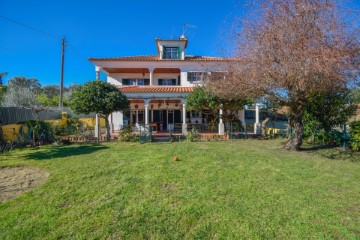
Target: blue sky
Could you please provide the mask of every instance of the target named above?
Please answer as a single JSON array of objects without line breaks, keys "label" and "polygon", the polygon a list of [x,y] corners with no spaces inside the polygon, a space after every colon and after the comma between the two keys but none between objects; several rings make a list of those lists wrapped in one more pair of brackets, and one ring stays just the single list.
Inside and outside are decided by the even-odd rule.
[{"label": "blue sky", "polygon": [[91,0],[87,1],[67,0],[60,1],[38,0],[28,1],[0,0],[0,15],[14,20],[51,34],[50,36],[13,23],[0,18],[0,72],[8,72],[5,82],[15,76],[33,77],[38,79],[42,85],[59,84],[60,66],[61,36],[65,36],[69,43],[66,49],[64,82],[66,86],[72,83],[83,83],[95,78],[94,66],[86,59],[90,57],[110,57],[136,55],[147,55],[156,54],[155,38],[178,38],[182,33],[183,24],[192,24],[198,28],[189,28],[186,33],[189,39],[187,54],[218,56],[222,40],[226,39],[223,32],[237,13],[238,1],[234,0],[215,1],[175,0],[171,1],[151,0],[124,0],[112,1],[108,0],[98,1]]}]

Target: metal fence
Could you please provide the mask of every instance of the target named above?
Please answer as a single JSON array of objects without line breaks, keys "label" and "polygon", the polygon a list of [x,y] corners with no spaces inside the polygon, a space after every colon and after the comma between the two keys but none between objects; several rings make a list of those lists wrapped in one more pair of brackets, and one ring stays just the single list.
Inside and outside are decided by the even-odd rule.
[{"label": "metal fence", "polygon": [[[15,107],[2,107],[4,108],[0,108],[0,120],[2,124],[2,125],[15,124],[24,122],[28,120],[35,120],[36,116],[35,111],[32,110]],[[67,112],[67,113],[69,117],[80,118],[94,118],[96,114],[75,114],[70,108],[66,107],[65,107],[61,109],[60,108],[54,109],[50,111],[43,111],[39,113],[39,116],[40,120],[48,120],[61,119],[61,116],[62,112]]]},{"label": "metal fence", "polygon": [[200,133],[218,133],[218,124],[212,124],[206,123],[208,124],[188,124],[187,127],[187,131],[190,132],[194,130],[195,130]]}]

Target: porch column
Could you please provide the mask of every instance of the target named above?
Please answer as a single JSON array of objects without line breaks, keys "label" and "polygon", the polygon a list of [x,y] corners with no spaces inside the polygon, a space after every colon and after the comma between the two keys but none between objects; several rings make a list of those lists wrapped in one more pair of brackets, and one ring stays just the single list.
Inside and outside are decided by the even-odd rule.
[{"label": "porch column", "polygon": [[[101,135],[100,120],[98,114],[96,114],[96,122],[94,128],[94,137],[97,138]],[[100,67],[96,66],[95,68],[96,76],[96,80],[99,81],[100,79]]]},{"label": "porch column", "polygon": [[183,135],[187,135],[187,130],[186,115],[186,100],[184,99],[182,99],[182,115],[183,113],[182,117],[183,121],[182,126],[182,133]]},{"label": "porch column", "polygon": [[154,85],[153,78],[153,74],[154,68],[148,68],[149,70],[150,81],[150,85]]},{"label": "porch column", "polygon": [[261,134],[261,126],[259,120],[259,108],[260,104],[257,103],[255,107],[255,117],[254,130],[254,134]]},{"label": "porch column", "polygon": [[149,104],[150,100],[149,99],[145,99],[144,101],[145,111],[145,125],[148,125],[149,123]]},{"label": "porch column", "polygon": [[224,135],[224,125],[222,117],[223,113],[223,108],[222,110],[223,105],[221,103],[219,113],[220,113],[219,120],[219,135]]}]

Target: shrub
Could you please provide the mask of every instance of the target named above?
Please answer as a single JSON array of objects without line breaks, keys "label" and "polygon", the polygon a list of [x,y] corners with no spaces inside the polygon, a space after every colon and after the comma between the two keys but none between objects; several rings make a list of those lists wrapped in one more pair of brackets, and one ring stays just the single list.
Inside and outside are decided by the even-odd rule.
[{"label": "shrub", "polygon": [[139,140],[138,136],[133,133],[132,128],[131,126],[128,126],[121,130],[118,136],[118,141],[123,142],[137,142]]},{"label": "shrub", "polygon": [[178,136],[171,134],[169,138],[169,142],[180,142],[181,140],[181,136]]},{"label": "shrub", "polygon": [[351,135],[350,146],[351,148],[356,151],[360,151],[360,121],[355,121],[350,124],[350,137]]},{"label": "shrub", "polygon": [[47,143],[51,143],[55,141],[55,133],[54,129],[51,124],[47,123],[43,121],[28,120],[27,122],[26,120],[26,124],[29,128],[29,133],[33,134],[31,135],[33,136],[28,136],[33,138],[33,141],[43,141]]},{"label": "shrub", "polygon": [[186,140],[190,142],[195,142],[200,140],[200,135],[196,129],[194,128],[190,131],[192,132],[188,132],[186,136]]},{"label": "shrub", "polygon": [[90,130],[88,126],[82,122],[79,118],[69,118],[67,121],[66,125],[60,127],[56,127],[55,130],[56,135],[89,135]]},{"label": "shrub", "polygon": [[66,139],[62,139],[64,140],[59,140],[58,144],[61,145],[71,145],[72,144],[70,140]]}]

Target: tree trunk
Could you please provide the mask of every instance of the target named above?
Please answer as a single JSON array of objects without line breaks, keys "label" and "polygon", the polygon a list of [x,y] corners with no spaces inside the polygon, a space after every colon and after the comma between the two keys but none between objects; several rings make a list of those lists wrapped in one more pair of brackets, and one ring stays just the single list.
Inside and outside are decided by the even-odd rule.
[{"label": "tree trunk", "polygon": [[2,125],[1,119],[0,121],[0,145],[2,145],[5,141],[3,134]]},{"label": "tree trunk", "polygon": [[108,115],[106,116],[105,117],[106,131],[106,141],[109,142],[110,140],[110,136],[111,138],[110,133],[110,126],[108,118],[110,116]]},{"label": "tree trunk", "polygon": [[291,126],[293,129],[293,134],[290,138],[286,145],[286,149],[299,151],[301,148],[303,136],[303,128],[302,115],[300,116],[290,116],[289,119],[290,128]]},{"label": "tree trunk", "polygon": [[36,145],[36,135],[35,130],[36,132],[35,128],[37,127],[33,127],[33,137],[32,146],[35,147]]}]

